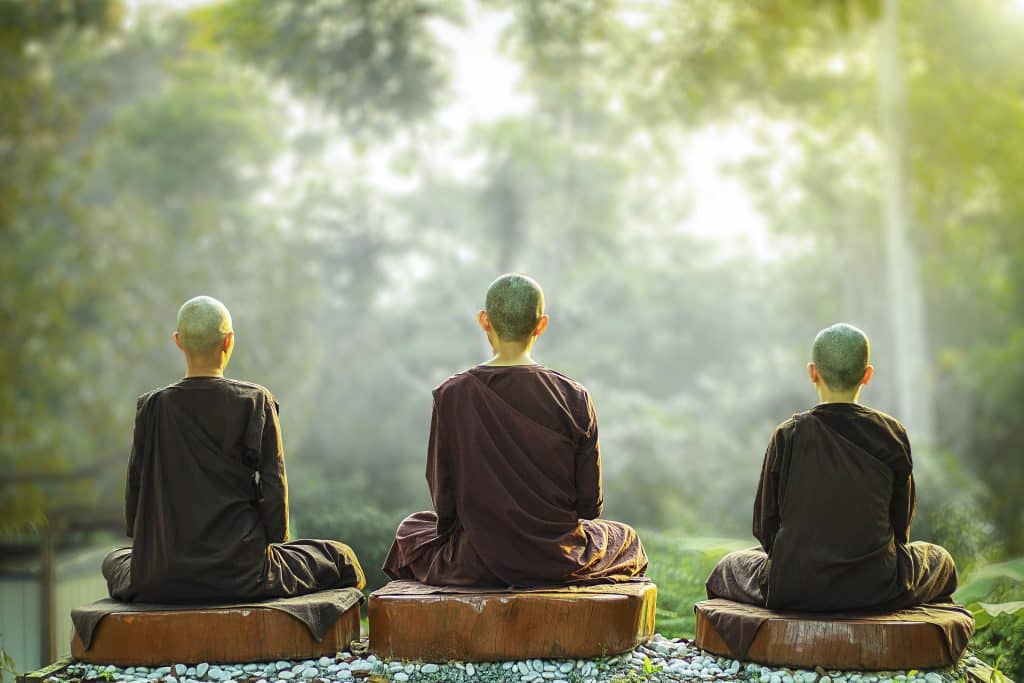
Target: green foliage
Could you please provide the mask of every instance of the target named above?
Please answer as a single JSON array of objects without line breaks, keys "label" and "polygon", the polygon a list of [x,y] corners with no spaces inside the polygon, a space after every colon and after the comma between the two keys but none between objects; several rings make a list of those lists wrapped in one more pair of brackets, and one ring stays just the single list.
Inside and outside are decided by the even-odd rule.
[{"label": "green foliage", "polygon": [[[0,646],[0,680],[5,679],[9,673],[12,677],[16,677],[18,674],[15,661],[7,651],[7,650]],[[0,634],[0,639],[2,639],[2,634]]]},{"label": "green foliage", "polygon": [[981,656],[1014,680],[1024,680],[1024,557],[988,565],[975,570],[963,581],[955,596],[956,600],[966,605],[974,613],[976,630],[972,643]]},{"label": "green foliage", "polygon": [[694,603],[707,598],[704,585],[712,568],[726,553],[752,546],[750,542],[733,539],[688,537],[680,534],[642,531],[641,536],[650,561],[647,573],[658,586],[658,601],[656,621],[658,631],[667,637],[681,637],[694,638],[695,632]]},{"label": "green foliage", "polygon": [[446,52],[429,27],[432,23],[458,21],[458,4],[445,0],[412,3],[407,0],[320,0],[298,3],[281,3],[270,0],[229,0],[194,13],[206,39],[228,43],[239,55],[291,83],[302,94],[324,102],[352,132],[389,133],[405,120],[424,116],[434,108],[447,80],[442,60]]},{"label": "green foliage", "polygon": [[976,487],[967,477],[957,477],[953,474],[957,463],[944,463],[939,472],[925,476],[917,475],[918,489],[923,491],[941,490],[949,480],[957,481],[960,489],[958,498],[946,499],[930,496],[919,506],[918,513],[912,528],[912,539],[925,539],[943,546],[951,553],[962,576],[970,574],[975,566],[986,564],[1000,557],[1003,550],[999,535],[993,525],[988,519],[984,507],[973,492]]},{"label": "green foliage", "polygon": [[[293,536],[311,538],[338,539],[351,547],[359,558],[367,580],[366,590],[371,591],[383,586],[390,580],[380,569],[389,548],[399,521],[371,505],[356,503],[349,508],[332,504],[334,500],[320,501],[311,500],[308,496],[303,496],[297,500],[293,499],[293,514],[295,521]],[[360,500],[354,495],[343,495],[342,500]]]},{"label": "green foliage", "polygon": [[1017,558],[1008,561],[991,564],[980,568],[971,573],[967,579],[962,582],[955,596],[958,602],[968,605],[982,601],[991,596],[1024,591],[1024,558]]}]

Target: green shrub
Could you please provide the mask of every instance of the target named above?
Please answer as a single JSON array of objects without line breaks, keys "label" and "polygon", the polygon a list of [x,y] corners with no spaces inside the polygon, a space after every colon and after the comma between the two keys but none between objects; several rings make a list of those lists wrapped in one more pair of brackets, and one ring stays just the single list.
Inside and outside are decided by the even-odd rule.
[{"label": "green shrub", "polygon": [[656,616],[657,631],[668,637],[682,637],[693,638],[695,634],[694,603],[706,598],[704,583],[711,570],[721,557],[728,552],[753,546],[755,541],[719,538],[696,538],[663,532],[642,531],[641,536],[650,560],[648,574],[658,586],[658,604]]},{"label": "green shrub", "polygon": [[295,527],[293,536],[339,540],[353,548],[359,558],[367,580],[367,590],[373,590],[382,586],[389,580],[381,568],[400,520],[374,507],[366,505],[340,506],[335,507],[307,505],[299,508],[300,512],[295,515]]}]

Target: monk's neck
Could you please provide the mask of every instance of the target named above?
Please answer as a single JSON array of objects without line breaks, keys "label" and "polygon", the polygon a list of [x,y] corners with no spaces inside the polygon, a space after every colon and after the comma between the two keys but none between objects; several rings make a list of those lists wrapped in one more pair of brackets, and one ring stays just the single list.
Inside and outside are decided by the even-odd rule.
[{"label": "monk's neck", "polygon": [[491,340],[494,354],[492,358],[485,363],[485,365],[500,366],[531,365],[536,364],[531,354],[533,344],[529,343],[523,344],[522,342],[516,343],[508,342],[504,342],[500,340]]},{"label": "monk's neck", "polygon": [[845,393],[833,392],[829,390],[823,390],[820,386],[818,389],[819,404],[836,403],[859,403],[860,390],[853,393]]},{"label": "monk's neck", "polygon": [[220,364],[189,361],[187,358],[186,367],[186,378],[199,377],[224,377],[224,365]]}]

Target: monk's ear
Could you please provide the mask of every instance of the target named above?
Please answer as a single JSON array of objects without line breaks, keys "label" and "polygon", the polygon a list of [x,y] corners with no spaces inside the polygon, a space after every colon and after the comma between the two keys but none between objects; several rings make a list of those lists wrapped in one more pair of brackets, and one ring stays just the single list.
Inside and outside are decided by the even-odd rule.
[{"label": "monk's ear", "polygon": [[492,327],[489,318],[485,310],[480,310],[477,316],[477,320],[478,324],[485,333],[491,332]]},{"label": "monk's ear", "polygon": [[816,385],[819,381],[820,377],[815,365],[812,361],[807,364],[808,377],[809,376],[811,382]]},{"label": "monk's ear", "polygon": [[533,332],[533,336],[538,337],[547,329],[549,321],[549,317],[545,314],[541,316],[536,325]]},{"label": "monk's ear", "polygon": [[184,351],[184,348],[180,340],[180,336],[177,330],[172,333],[172,337],[176,346],[181,350]]},{"label": "monk's ear", "polygon": [[230,331],[225,334],[223,345],[223,351],[226,353],[230,353],[233,349],[235,338],[233,331]]},{"label": "monk's ear", "polygon": [[869,364],[866,368],[863,376],[860,381],[860,385],[867,385],[871,380],[873,376],[873,366]]}]

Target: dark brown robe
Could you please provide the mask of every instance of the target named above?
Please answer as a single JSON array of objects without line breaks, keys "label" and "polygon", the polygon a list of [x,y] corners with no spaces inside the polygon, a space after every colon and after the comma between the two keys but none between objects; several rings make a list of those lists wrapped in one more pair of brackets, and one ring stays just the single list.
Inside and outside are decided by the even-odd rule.
[{"label": "dark brown robe", "polygon": [[104,560],[103,570],[111,597],[122,600],[153,602],[218,602],[296,596],[326,589],[364,586],[364,575],[352,549],[337,541],[309,540],[288,541],[287,483],[277,403],[269,391],[259,385],[224,378],[192,377],[139,397],[126,489],[126,531],[133,545],[115,550]]},{"label": "dark brown robe", "polygon": [[792,417],[775,430],[765,456],[754,508],[753,532],[763,548],[729,554],[716,566],[707,582],[708,595],[776,608],[821,611],[879,608],[894,609],[935,601],[949,601],[958,581],[953,560],[942,547],[920,542],[909,543],[909,532],[916,505],[910,443],[903,427],[894,417],[855,403],[826,403]]},{"label": "dark brown robe", "polygon": [[644,574],[648,560],[636,532],[626,524],[597,519],[602,511],[601,470],[596,416],[587,391],[571,378],[539,365],[520,366],[478,366],[450,378],[434,390],[434,407],[429,440],[426,475],[435,511],[415,513],[401,523],[383,568],[394,579],[411,579],[434,585],[532,586],[613,582]]}]

